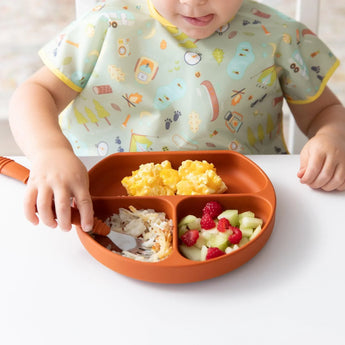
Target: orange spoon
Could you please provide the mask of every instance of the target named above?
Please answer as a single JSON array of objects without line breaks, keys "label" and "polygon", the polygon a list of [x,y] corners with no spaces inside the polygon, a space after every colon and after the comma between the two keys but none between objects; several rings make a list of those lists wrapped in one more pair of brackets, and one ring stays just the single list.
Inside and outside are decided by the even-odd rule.
[{"label": "orange spoon", "polygon": [[[5,175],[20,181],[26,184],[29,178],[30,170],[11,159],[4,157],[0,156],[0,174]],[[110,232],[110,227],[102,221],[96,217],[94,217],[94,225],[93,229],[90,233],[103,236],[107,236]],[[75,208],[71,206],[71,223],[75,225],[80,226],[81,224],[79,211]]]}]

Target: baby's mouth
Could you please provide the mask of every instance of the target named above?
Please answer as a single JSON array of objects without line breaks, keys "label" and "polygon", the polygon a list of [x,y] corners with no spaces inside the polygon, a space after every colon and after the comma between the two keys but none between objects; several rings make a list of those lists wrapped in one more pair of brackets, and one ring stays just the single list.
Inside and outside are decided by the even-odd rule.
[{"label": "baby's mouth", "polygon": [[198,17],[194,17],[182,16],[186,21],[193,25],[198,26],[205,26],[209,24],[213,19],[214,18],[214,14],[209,14],[204,16]]}]

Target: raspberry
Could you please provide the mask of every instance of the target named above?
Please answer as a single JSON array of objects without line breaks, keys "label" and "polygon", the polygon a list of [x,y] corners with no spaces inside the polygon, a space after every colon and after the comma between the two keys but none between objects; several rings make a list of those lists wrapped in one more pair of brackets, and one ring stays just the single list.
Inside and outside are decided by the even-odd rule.
[{"label": "raspberry", "polygon": [[197,241],[199,237],[199,231],[197,230],[188,230],[188,231],[184,233],[181,237],[182,242],[189,247],[194,245]]},{"label": "raspberry", "polygon": [[207,249],[206,260],[207,260],[221,256],[225,254],[223,251],[216,247],[211,247]]},{"label": "raspberry", "polygon": [[203,215],[200,221],[201,228],[207,230],[214,228],[216,225],[214,221],[210,215],[210,214],[207,213]]},{"label": "raspberry", "polygon": [[234,227],[230,226],[230,230],[231,229],[233,233],[230,235],[228,239],[231,244],[238,244],[242,238],[242,234],[241,230],[236,227]]},{"label": "raspberry", "polygon": [[226,218],[222,218],[220,219],[219,220],[217,226],[218,231],[220,232],[224,232],[228,229],[230,228],[230,223],[228,219]]},{"label": "raspberry", "polygon": [[207,213],[208,214],[213,218],[215,218],[220,214],[222,213],[223,209],[222,205],[219,202],[215,201],[211,201],[207,203],[206,204],[203,209],[202,212],[203,215]]}]

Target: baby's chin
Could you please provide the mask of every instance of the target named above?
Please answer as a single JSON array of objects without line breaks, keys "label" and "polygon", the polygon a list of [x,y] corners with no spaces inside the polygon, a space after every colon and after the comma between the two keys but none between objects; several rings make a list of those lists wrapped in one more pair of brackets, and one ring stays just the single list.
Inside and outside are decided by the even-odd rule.
[{"label": "baby's chin", "polygon": [[213,35],[215,31],[196,32],[186,32],[185,30],[185,34],[187,34],[187,36],[195,40],[198,40],[205,39]]},{"label": "baby's chin", "polygon": [[183,32],[189,37],[195,40],[198,40],[205,39],[213,35],[220,27],[213,27],[215,26],[212,27],[200,29],[200,28],[193,29],[187,28],[184,30],[182,29]]}]

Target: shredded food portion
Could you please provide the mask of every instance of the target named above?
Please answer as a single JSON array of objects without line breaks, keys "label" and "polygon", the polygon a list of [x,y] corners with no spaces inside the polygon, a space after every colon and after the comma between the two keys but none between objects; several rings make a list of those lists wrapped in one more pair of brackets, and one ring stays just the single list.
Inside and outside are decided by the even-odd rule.
[{"label": "shredded food portion", "polygon": [[141,238],[143,241],[140,252],[132,251],[122,251],[120,255],[141,261],[156,262],[164,259],[170,255],[172,251],[172,233],[173,225],[172,220],[167,219],[165,212],[157,212],[152,209],[142,209],[138,210],[133,206],[129,206],[129,210],[121,207],[118,214],[114,214],[105,220],[105,223],[114,231],[132,236],[136,238]]}]

